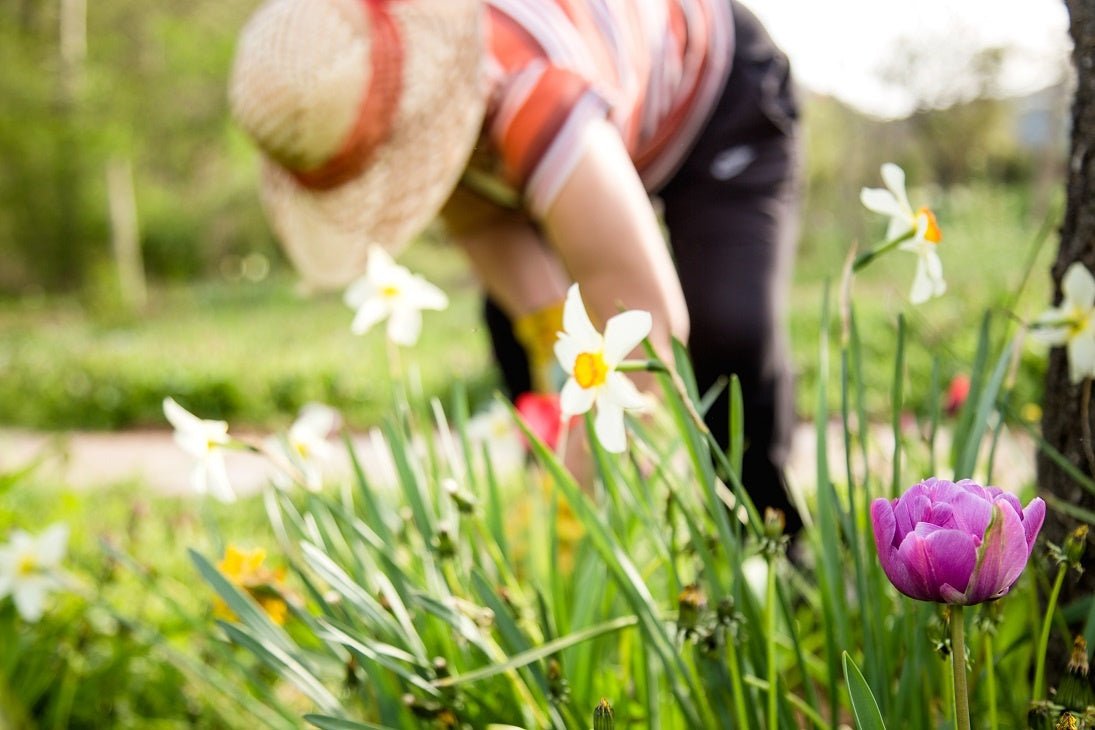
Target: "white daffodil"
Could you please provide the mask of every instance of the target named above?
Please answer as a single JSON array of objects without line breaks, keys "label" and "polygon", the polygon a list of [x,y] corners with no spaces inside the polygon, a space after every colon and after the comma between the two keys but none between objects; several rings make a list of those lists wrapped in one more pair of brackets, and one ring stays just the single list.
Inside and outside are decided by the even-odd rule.
[{"label": "white daffodil", "polygon": [[421,329],[421,310],[444,310],[448,305],[448,299],[440,289],[396,263],[384,249],[375,246],[370,250],[365,275],[349,286],[344,295],[345,304],[357,311],[351,326],[353,334],[363,334],[387,317],[387,337],[398,345],[410,346],[417,342]]},{"label": "white daffodil", "polygon": [[927,207],[912,208],[907,196],[905,174],[902,168],[892,163],[885,163],[880,171],[887,189],[863,188],[860,195],[861,202],[870,210],[888,216],[887,242],[906,237],[898,247],[917,255],[918,261],[909,300],[914,304],[920,304],[933,297],[942,295],[946,290],[946,284],[943,278],[942,265],[936,249],[942,238],[940,229],[933,212]]},{"label": "white daffodil", "polygon": [[466,433],[472,446],[479,452],[485,445],[492,465],[497,468],[499,464],[510,465],[520,463],[524,455],[524,448],[519,431],[509,408],[500,402],[495,401],[485,410],[476,414],[468,420]]},{"label": "white daffodil", "polygon": [[1033,337],[1051,346],[1066,345],[1070,371],[1070,378],[1073,383],[1079,383],[1086,377],[1095,377],[1095,279],[1083,263],[1075,262],[1067,270],[1062,280],[1063,301],[1058,307],[1050,308],[1038,317],[1031,332]]},{"label": "white daffodil", "polygon": [[20,530],[13,531],[7,544],[0,546],[0,600],[11,594],[18,612],[26,621],[35,622],[41,619],[48,594],[63,587],[63,580],[59,565],[66,552],[69,533],[68,526],[55,523],[36,537]]},{"label": "white daffodil", "polygon": [[223,454],[225,447],[231,443],[226,422],[200,419],[182,407],[168,396],[163,403],[164,414],[174,428],[174,439],[182,450],[194,458],[196,463],[191,474],[191,485],[198,494],[210,493],[219,500],[226,502],[235,501],[236,495],[229,482]]},{"label": "white daffodil", "polygon": [[[334,450],[328,439],[329,435],[338,428],[341,422],[341,417],[338,411],[324,404],[310,403],[303,407],[296,421],[292,424],[283,438],[273,437],[267,441],[267,446],[284,454],[293,465],[300,471],[303,485],[311,491],[318,491],[322,485],[322,468],[333,456]],[[280,486],[289,486],[283,475],[278,475],[283,477]]]},{"label": "white daffodil", "polygon": [[646,401],[631,381],[616,369],[622,361],[649,333],[652,325],[650,313],[642,311],[626,311],[607,320],[604,337],[592,326],[577,285],[573,284],[569,289],[564,307],[563,320],[564,331],[560,333],[554,349],[557,358],[569,377],[560,393],[560,403],[563,419],[587,412],[596,404],[597,413],[594,423],[595,433],[606,450],[614,454],[626,450],[626,436],[624,426],[624,410],[636,411],[644,409]]}]

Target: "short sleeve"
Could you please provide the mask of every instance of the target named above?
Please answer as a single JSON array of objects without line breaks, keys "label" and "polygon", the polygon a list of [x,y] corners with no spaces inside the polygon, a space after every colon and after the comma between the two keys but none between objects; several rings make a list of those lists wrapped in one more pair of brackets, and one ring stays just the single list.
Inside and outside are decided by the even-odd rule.
[{"label": "short sleeve", "polygon": [[491,139],[499,154],[506,181],[523,192],[530,213],[537,218],[542,217],[571,173],[582,151],[579,145],[583,128],[593,120],[603,118],[608,114],[609,104],[592,86],[588,80],[570,70],[552,65],[541,59],[536,59],[507,79],[501,89],[489,131]]}]

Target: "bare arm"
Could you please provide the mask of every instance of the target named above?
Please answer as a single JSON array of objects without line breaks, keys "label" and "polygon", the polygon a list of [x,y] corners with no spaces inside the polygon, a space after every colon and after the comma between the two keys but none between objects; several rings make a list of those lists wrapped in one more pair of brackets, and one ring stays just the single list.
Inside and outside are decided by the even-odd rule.
[{"label": "bare arm", "polygon": [[573,279],[580,284],[583,298],[594,320],[601,325],[621,308],[646,310],[654,320],[651,341],[659,352],[668,355],[670,336],[686,341],[689,325],[685,301],[675,269],[651,203],[616,129],[606,120],[588,125],[582,139],[584,150],[576,166],[547,212],[543,221],[546,233]]}]

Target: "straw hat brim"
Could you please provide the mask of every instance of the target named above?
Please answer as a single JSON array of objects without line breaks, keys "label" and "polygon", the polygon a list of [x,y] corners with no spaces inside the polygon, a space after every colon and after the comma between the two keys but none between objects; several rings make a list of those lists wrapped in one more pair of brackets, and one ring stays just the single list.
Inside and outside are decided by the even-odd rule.
[{"label": "straw hat brim", "polygon": [[262,176],[262,201],[273,227],[294,266],[311,287],[327,289],[344,286],[364,271],[368,248],[379,244],[394,255],[432,221],[453,191],[474,148],[484,116],[485,98],[483,83],[483,8],[480,0],[398,0],[387,5],[400,30],[404,50],[401,95],[389,138],[374,150],[363,172],[329,191],[309,189],[270,158],[264,160]]}]

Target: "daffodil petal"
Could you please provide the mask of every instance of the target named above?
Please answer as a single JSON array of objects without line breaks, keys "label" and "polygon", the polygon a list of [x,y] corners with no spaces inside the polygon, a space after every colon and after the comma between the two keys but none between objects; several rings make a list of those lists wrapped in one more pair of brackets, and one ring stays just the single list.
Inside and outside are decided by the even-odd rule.
[{"label": "daffodil petal", "polygon": [[441,289],[421,277],[415,277],[413,287],[413,303],[416,308],[440,311],[446,309],[449,303],[447,296]]},{"label": "daffodil petal", "polygon": [[1029,334],[1034,340],[1050,346],[1057,346],[1065,344],[1068,339],[1070,328],[1066,325],[1060,324],[1069,320],[1069,314],[1064,307],[1051,307],[1036,317],[1033,323],[1035,326],[1031,328]]},{"label": "daffodil petal", "polygon": [[44,606],[49,586],[48,582],[40,578],[32,578],[19,582],[13,593],[14,602],[19,613],[24,620],[33,623],[38,621],[44,612]]},{"label": "daffodil petal", "polygon": [[934,290],[934,285],[928,273],[927,267],[923,258],[918,258],[916,269],[912,286],[910,293],[910,302],[915,305],[923,303],[930,299]]},{"label": "daffodil petal", "polygon": [[1085,311],[1090,310],[1095,306],[1095,280],[1084,264],[1075,261],[1067,270],[1062,281],[1062,290],[1066,300],[1073,306]]},{"label": "daffodil petal", "polygon": [[204,464],[207,491],[215,498],[222,502],[229,503],[236,501],[236,495],[229,481],[225,461],[220,453],[215,453],[208,458]]},{"label": "daffodil petal", "polygon": [[932,247],[925,252],[923,258],[927,274],[932,283],[933,288],[932,293],[933,296],[940,296],[946,292],[946,283],[943,277],[943,271],[941,259]]},{"label": "daffodil petal", "polygon": [[555,355],[561,366],[565,372],[573,372],[577,357],[585,350],[579,342],[573,337],[566,333],[561,333],[556,341],[554,348]]},{"label": "daffodil petal", "polygon": [[351,325],[351,333],[358,335],[363,335],[384,318],[390,315],[390,308],[382,299],[374,297],[363,301],[358,308]]},{"label": "daffodil petal", "polygon": [[199,418],[182,407],[172,397],[166,397],[163,402],[163,411],[170,424],[176,429],[182,431],[190,431],[200,428],[201,422]]},{"label": "daffodil petal", "polygon": [[69,527],[63,523],[57,523],[49,527],[40,534],[37,539],[37,555],[39,563],[44,567],[56,567],[62,560],[66,552],[69,535]]},{"label": "daffodil petal", "polygon": [[366,275],[370,280],[375,281],[382,276],[388,271],[397,267],[393,259],[383,247],[374,245],[369,250],[366,268]]},{"label": "daffodil petal", "polygon": [[652,318],[649,312],[637,310],[632,310],[615,315],[607,321],[604,336],[604,355],[605,361],[610,367],[614,367],[639,345],[650,332],[652,327]]},{"label": "daffodil petal", "polygon": [[603,393],[598,403],[608,402],[626,410],[640,410],[645,409],[647,402],[632,381],[625,374],[614,372],[609,374],[606,380]]},{"label": "daffodil petal", "polygon": [[911,215],[911,206],[909,203],[906,190],[906,176],[904,170],[899,166],[893,163],[884,163],[881,168],[881,175],[887,188],[894,196],[901,210]]},{"label": "daffodil petal", "polygon": [[1071,338],[1068,342],[1068,357],[1070,369],[1070,378],[1073,383],[1080,383],[1084,378],[1095,376],[1095,333],[1084,332],[1077,336]]},{"label": "daffodil petal", "polygon": [[348,286],[343,295],[343,302],[349,307],[355,309],[359,307],[365,302],[375,296],[376,288],[372,282],[366,277],[360,277]]},{"label": "daffodil petal", "polygon": [[563,418],[584,413],[591,409],[596,399],[597,391],[591,388],[587,389],[581,387],[574,378],[569,378],[564,385],[560,394],[560,408]]},{"label": "daffodil petal", "polygon": [[568,290],[564,305],[563,318],[563,325],[565,332],[584,344],[589,343],[599,343],[602,338],[590,320],[579,290],[579,285],[575,283]]},{"label": "daffodil petal", "polygon": [[888,190],[873,188],[862,188],[860,195],[860,199],[863,205],[871,211],[891,217],[899,217],[903,215],[903,211],[894,195]]},{"label": "daffodil petal", "polygon": [[396,308],[389,317],[387,331],[389,339],[402,346],[412,346],[417,342],[420,335],[422,322],[421,313],[417,308]]},{"label": "daffodil petal", "polygon": [[598,402],[598,408],[594,423],[594,431],[603,448],[610,453],[623,453],[626,449],[626,432],[624,424],[624,413],[622,409],[613,403],[601,398]]}]

